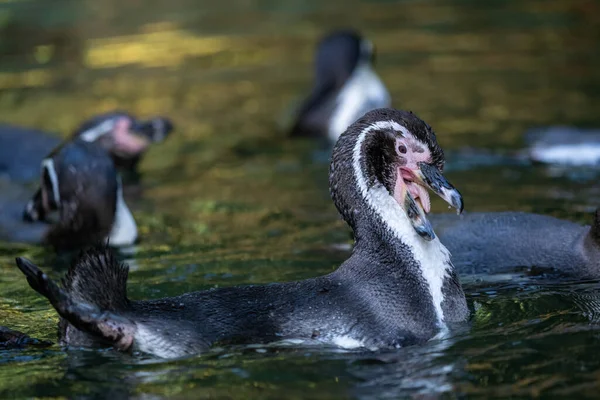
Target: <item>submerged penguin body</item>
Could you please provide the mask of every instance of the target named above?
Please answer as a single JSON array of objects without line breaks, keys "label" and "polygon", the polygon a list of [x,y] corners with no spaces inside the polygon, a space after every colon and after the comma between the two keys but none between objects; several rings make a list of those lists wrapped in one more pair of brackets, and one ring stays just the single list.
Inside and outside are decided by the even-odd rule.
[{"label": "submerged penguin body", "polygon": [[301,281],[215,289],[155,300],[133,301],[126,296],[127,267],[118,263],[108,249],[92,249],[73,263],[61,288],[29,261],[19,257],[17,264],[33,289],[48,298],[61,317],[61,342],[75,346],[110,345],[120,350],[137,350],[163,357],[174,357],[201,352],[215,343],[262,343],[288,339],[311,340],[347,348],[386,348],[422,343],[447,330],[451,324],[465,321],[468,315],[465,297],[447,251],[433,233],[426,215],[429,210],[429,198],[425,188],[431,189],[459,210],[463,208],[461,196],[441,174],[444,159],[431,128],[411,113],[393,110],[375,110],[367,114],[348,129],[335,146],[330,171],[330,185],[332,198],[341,215],[355,232],[356,246],[350,258],[331,274]]},{"label": "submerged penguin body", "polygon": [[591,279],[600,278],[600,210],[594,214],[592,226],[585,226],[548,216],[522,212],[467,213],[457,218],[449,218],[444,214],[430,215],[438,235],[451,252],[453,263],[460,274],[500,273],[513,271],[520,268],[532,268],[580,279]]},{"label": "submerged penguin body", "polygon": [[574,166],[589,166],[596,167],[600,166],[600,130],[587,129],[588,130],[565,126],[555,126],[550,127],[534,129],[526,133],[526,138],[529,143],[529,147],[526,152],[531,159],[537,162],[557,165]]},{"label": "submerged penguin body", "polygon": [[[65,309],[91,304],[98,308],[78,310],[78,319],[94,318],[99,312],[130,335],[116,340],[124,350],[130,344],[134,349],[164,357],[173,357],[201,352],[215,344],[264,343],[289,339],[313,340],[346,348],[386,348],[422,343],[435,335],[440,329],[434,308],[428,296],[415,294],[411,288],[419,283],[418,279],[391,278],[385,283],[378,279],[365,283],[366,276],[355,276],[337,272],[321,277],[295,282],[213,289],[165,299],[145,301],[131,301],[126,298],[124,290],[114,288],[125,288],[126,267],[120,266],[121,273],[115,273],[117,263],[110,254],[101,251],[89,253],[84,262],[77,265],[66,287],[71,303],[58,304]],[[81,328],[81,320],[74,326],[63,319],[61,323],[61,342],[75,346],[90,346],[113,343],[103,341]],[[363,268],[370,262],[356,257],[339,268]],[[388,292],[390,296],[379,296],[376,304],[370,302],[361,294]],[[103,280],[111,289],[99,293],[93,284],[94,278]],[[103,336],[109,333],[109,327],[100,327]],[[113,277],[114,281],[106,280],[107,276]]]}]

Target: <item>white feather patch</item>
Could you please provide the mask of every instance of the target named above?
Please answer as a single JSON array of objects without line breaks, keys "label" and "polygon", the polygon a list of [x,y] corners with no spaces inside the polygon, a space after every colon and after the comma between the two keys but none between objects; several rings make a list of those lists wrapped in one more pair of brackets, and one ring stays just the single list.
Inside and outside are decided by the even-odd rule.
[{"label": "white feather patch", "polygon": [[337,346],[346,349],[354,349],[364,347],[363,343],[351,337],[347,336],[337,336],[333,338],[332,339],[332,343]]},{"label": "white feather patch", "polygon": [[85,131],[78,136],[82,139],[87,142],[95,142],[98,138],[107,133],[113,131],[115,124],[115,119],[110,119],[96,126]]},{"label": "white feather patch", "polygon": [[330,121],[328,135],[330,140],[335,143],[339,137],[350,125],[369,111],[379,108],[389,107],[391,104],[391,98],[386,88],[367,62],[358,65],[349,79],[342,88],[336,100],[336,106]]},{"label": "white feather patch", "polygon": [[[175,340],[165,340],[159,332],[153,332],[146,326],[138,323],[134,338],[134,345],[136,350],[163,358],[173,358],[183,356],[187,354],[173,344],[177,341]],[[179,335],[175,332],[172,332],[171,335]],[[171,329],[167,327],[164,329]]]},{"label": "white feather patch", "polygon": [[119,247],[120,246],[125,246],[132,245],[137,238],[137,226],[132,214],[124,200],[121,180],[119,176],[118,180],[117,199],[116,211],[111,232],[108,238],[110,245]]},{"label": "white feather patch", "polygon": [[596,165],[600,164],[600,143],[578,143],[576,144],[564,144],[553,146],[537,146],[532,149],[530,154],[533,159],[542,162],[556,164],[562,164],[578,166],[592,165]]}]

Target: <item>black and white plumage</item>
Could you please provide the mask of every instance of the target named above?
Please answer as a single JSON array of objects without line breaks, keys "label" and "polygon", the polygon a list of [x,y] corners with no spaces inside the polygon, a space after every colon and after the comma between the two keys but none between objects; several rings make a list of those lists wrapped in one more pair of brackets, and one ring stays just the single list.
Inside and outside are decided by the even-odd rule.
[{"label": "black and white plumage", "polygon": [[19,257],[16,264],[26,276],[30,286],[48,299],[61,316],[61,342],[75,346],[111,345],[120,350],[137,350],[163,357],[174,357],[200,352],[215,343],[260,343],[290,339],[312,340],[348,348],[387,348],[422,343],[447,330],[448,325],[466,320],[468,313],[465,297],[450,260],[450,254],[435,236],[425,214],[430,209],[426,185],[461,211],[462,197],[441,174],[444,159],[431,128],[412,113],[387,109],[371,111],[348,128],[334,148],[330,172],[331,195],[338,210],[355,232],[356,244],[352,256],[331,274],[301,281],[263,285],[222,288],[185,294],[177,297],[134,302],[126,297],[127,267],[118,263],[110,251],[103,247],[90,250],[71,266],[62,289],[28,260]]},{"label": "black and white plumage", "polygon": [[[92,117],[85,121],[74,131],[72,138],[79,137],[84,141],[97,143],[110,153],[116,165],[120,168],[134,170],[143,154],[151,144],[161,142],[173,129],[173,124],[168,118],[157,117],[146,120],[139,120],[130,114],[120,111],[115,111]],[[62,142],[58,135],[37,130],[5,124],[0,124],[0,175],[10,182],[28,182],[36,179],[39,174],[39,165],[42,159]]]},{"label": "black and white plumage", "polygon": [[132,170],[136,167],[144,152],[154,143],[162,142],[173,130],[173,124],[169,119],[162,117],[155,117],[146,121],[138,120],[130,114],[122,111],[115,111],[96,116],[85,121],[74,131],[73,138],[77,137],[85,141],[97,143],[110,153],[117,167]]},{"label": "black and white plumage", "polygon": [[[63,144],[42,160],[40,184],[33,197],[29,194],[30,201],[23,197],[24,189],[14,190],[15,184],[5,185],[3,195],[0,199],[0,240],[8,241],[47,244],[59,249],[70,249],[88,246],[106,238],[110,239],[111,245],[122,246],[133,244],[137,237],[137,229],[134,219],[123,198],[121,182],[113,162],[109,154],[96,144],[76,139]],[[54,211],[58,214],[56,220],[51,218]]]},{"label": "black and white plumage", "polygon": [[354,122],[367,112],[378,108],[389,107],[391,103],[391,98],[385,86],[373,69],[374,49],[373,44],[358,33],[351,30],[343,30],[334,32],[324,37],[318,45],[314,63],[314,86],[310,95],[306,98],[299,111],[294,125],[291,131],[292,136],[326,137],[333,145],[342,133]]}]

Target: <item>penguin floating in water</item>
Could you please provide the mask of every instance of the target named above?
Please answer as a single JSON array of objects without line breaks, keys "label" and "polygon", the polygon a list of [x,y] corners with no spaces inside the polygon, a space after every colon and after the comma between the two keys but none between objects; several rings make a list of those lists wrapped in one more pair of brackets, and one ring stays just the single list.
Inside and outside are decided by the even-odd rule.
[{"label": "penguin floating in water", "polygon": [[[151,144],[161,142],[173,129],[173,125],[170,120],[162,117],[153,118],[147,121],[139,121],[131,115],[124,112],[117,111],[99,115],[84,122],[74,131],[72,138],[79,137],[86,142],[97,142],[110,153],[116,165],[120,168],[134,170],[143,154]],[[36,178],[39,174],[39,164],[42,159],[61,143],[61,139],[56,135],[52,135],[42,131],[2,124],[0,128],[0,175],[13,182],[27,182]]]},{"label": "penguin floating in water", "polygon": [[[86,246],[107,238],[113,246],[124,246],[133,244],[137,237],[137,229],[133,217],[124,200],[121,181],[110,155],[96,143],[91,143],[77,138],[63,144],[42,160],[40,185],[33,197],[19,184],[3,182],[0,200],[0,240],[15,242],[48,244],[58,249],[68,250]],[[55,210],[58,214],[58,220],[52,221],[50,217]]]},{"label": "penguin floating in water", "polygon": [[318,45],[314,63],[314,86],[311,93],[301,106],[291,131],[291,136],[326,137],[334,145],[340,135],[354,122],[368,111],[391,106],[391,98],[386,88],[373,69],[374,51],[373,44],[356,32],[351,30],[340,30],[332,33],[324,37]]},{"label": "penguin floating in water", "polygon": [[459,218],[449,218],[444,214],[431,215],[430,218],[441,240],[448,248],[453,256],[452,260],[460,275],[484,273],[488,274],[512,272],[519,268],[528,268],[554,276],[558,275],[579,279],[600,279],[600,209],[597,209],[591,226],[585,226],[548,216],[522,212],[465,213]]},{"label": "penguin floating in water", "polygon": [[503,151],[475,148],[462,148],[451,152],[453,163],[447,167],[453,170],[463,170],[481,166],[504,165],[512,165],[529,167],[534,163],[545,164],[553,167],[553,174],[569,175],[580,174],[583,170],[597,174],[600,163],[600,129],[582,129],[565,126],[553,126],[551,127],[537,128],[527,131],[524,136],[526,147],[516,151]]},{"label": "penguin floating in water", "polygon": [[90,250],[72,264],[61,288],[31,262],[17,257],[17,264],[32,288],[47,298],[60,315],[60,342],[75,346],[110,346],[123,351],[135,350],[163,357],[175,357],[202,352],[215,343],[261,343],[290,339],[312,340],[347,348],[391,348],[422,343],[446,332],[450,324],[464,322],[469,317],[466,300],[448,251],[435,235],[426,215],[430,209],[428,187],[461,212],[463,208],[462,196],[442,175],[444,156],[431,127],[410,112],[381,109],[370,112],[349,127],[334,147],[329,176],[331,196],[339,212],[355,233],[356,243],[352,255],[335,271],[327,275],[301,281],[263,285],[222,288],[184,294],[178,297],[138,301],[128,299],[126,291],[128,268],[117,261],[108,249],[101,247]]},{"label": "penguin floating in water", "polygon": [[525,134],[529,144],[528,155],[533,161],[550,164],[570,166],[600,166],[600,130],[587,130],[564,126],[555,126],[551,127],[534,129]]}]

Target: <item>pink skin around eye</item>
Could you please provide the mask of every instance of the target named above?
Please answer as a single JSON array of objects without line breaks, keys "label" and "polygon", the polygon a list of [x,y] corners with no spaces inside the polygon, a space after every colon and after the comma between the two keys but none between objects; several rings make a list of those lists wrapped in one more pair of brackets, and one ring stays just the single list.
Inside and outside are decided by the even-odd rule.
[{"label": "pink skin around eye", "polygon": [[134,134],[130,131],[131,125],[131,121],[127,118],[118,118],[116,122],[112,133],[116,152],[134,155],[144,152],[150,144],[148,139],[142,136]]},{"label": "pink skin around eye", "polygon": [[418,199],[423,209],[427,214],[430,210],[430,198],[426,188],[416,183],[415,171],[419,170],[418,163],[431,161],[431,155],[429,149],[415,139],[412,135],[409,134],[401,138],[396,138],[396,152],[404,161],[397,169],[397,178],[394,190],[394,197],[399,204],[403,205],[404,197],[407,190],[416,202]]}]

